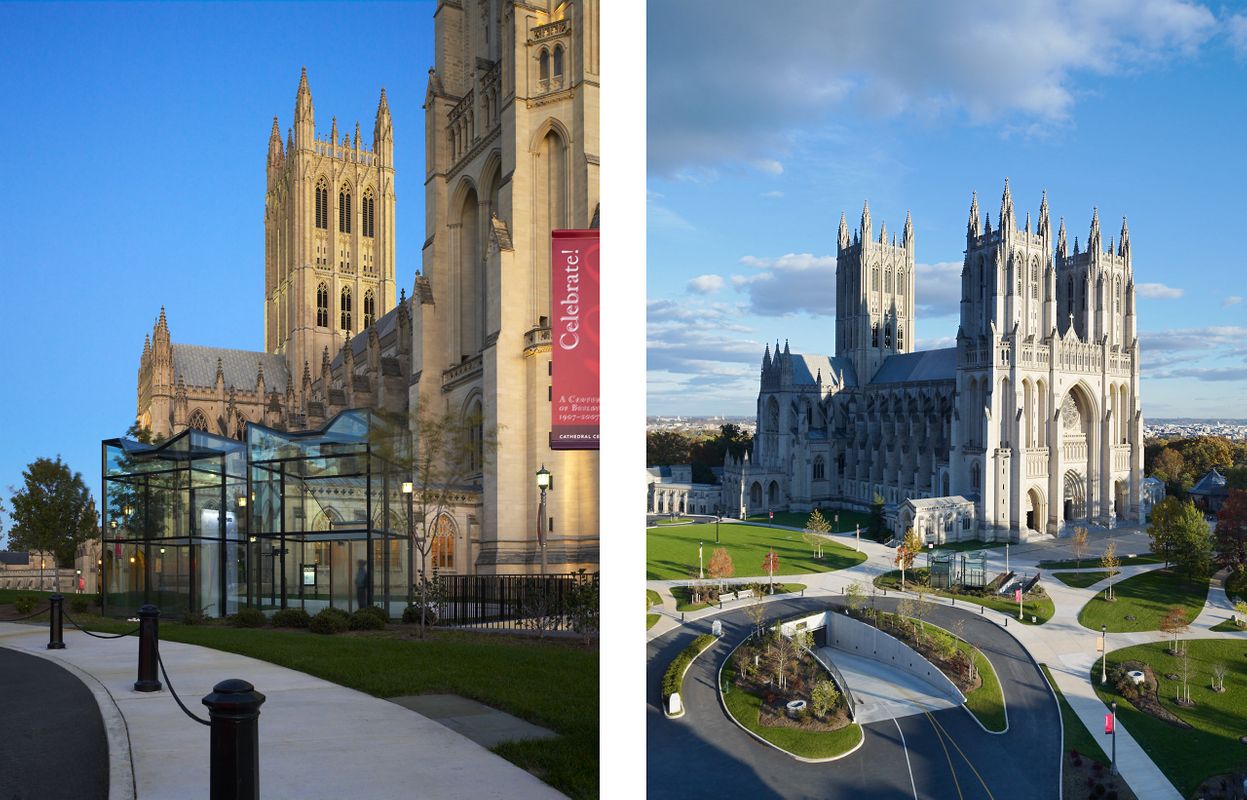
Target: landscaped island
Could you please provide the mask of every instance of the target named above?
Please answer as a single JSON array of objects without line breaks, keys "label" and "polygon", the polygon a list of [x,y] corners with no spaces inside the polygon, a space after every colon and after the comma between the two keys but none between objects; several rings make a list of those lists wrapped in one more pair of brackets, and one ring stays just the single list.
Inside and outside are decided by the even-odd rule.
[{"label": "landscaped island", "polygon": [[763,565],[769,553],[774,552],[777,560],[774,575],[790,575],[825,572],[847,568],[863,562],[867,556],[840,542],[827,537],[820,537],[819,548],[807,543],[802,532],[735,522],[718,523],[718,542],[716,545],[716,523],[708,523],[647,528],[647,580],[678,580],[713,576],[707,571],[715,550],[721,548],[725,551],[736,576],[768,576],[768,569]]},{"label": "landscaped island", "polygon": [[[999,577],[978,590],[960,587],[956,590],[948,589],[930,589],[929,584],[929,570],[924,567],[906,570],[906,589],[952,599],[986,607],[1016,617],[1019,611],[1018,604],[1011,595],[1003,596],[996,593]],[[1045,593],[1040,582],[1035,582],[1031,589],[1023,594],[1022,621],[1026,624],[1043,624],[1051,618],[1055,610],[1052,599]],[[874,579],[874,586],[888,590],[899,590],[901,586],[901,571],[894,570]]]}]

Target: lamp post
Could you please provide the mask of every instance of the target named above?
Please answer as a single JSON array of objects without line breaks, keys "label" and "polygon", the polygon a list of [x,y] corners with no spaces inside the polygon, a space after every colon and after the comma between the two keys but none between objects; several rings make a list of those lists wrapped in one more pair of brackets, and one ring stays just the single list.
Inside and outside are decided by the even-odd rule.
[{"label": "lamp post", "polygon": [[722,511],[721,507],[716,506],[716,533],[715,542],[717,546],[720,542],[719,533],[719,525],[721,517]]},{"label": "lamp post", "polygon": [[1116,775],[1118,774],[1116,766],[1116,700],[1111,702],[1112,726],[1112,748],[1110,764],[1110,768],[1111,774]]},{"label": "lamp post", "polygon": [[1101,628],[1102,632],[1101,640],[1102,656],[1102,670],[1101,683],[1104,684],[1107,682],[1106,667],[1107,645],[1107,641],[1106,637],[1107,633],[1106,628],[1106,624],[1102,624]]},{"label": "lamp post", "polygon": [[413,519],[414,507],[414,485],[410,480],[402,483],[401,492],[406,495],[408,508],[407,519],[408,546],[407,559],[408,588],[407,597],[408,607],[414,605],[414,523]]},{"label": "lamp post", "polygon": [[703,558],[703,551],[704,541],[699,541],[699,549],[698,553],[699,557],[699,579],[704,579]]},{"label": "lamp post", "polygon": [[835,513],[833,516],[834,521],[833,526],[833,534],[838,534],[839,513]]},{"label": "lamp post", "polygon": [[541,562],[541,572],[544,576],[548,571],[546,547],[547,517],[547,491],[553,488],[552,475],[543,464],[536,474],[536,484],[540,491],[540,504],[537,531]]}]

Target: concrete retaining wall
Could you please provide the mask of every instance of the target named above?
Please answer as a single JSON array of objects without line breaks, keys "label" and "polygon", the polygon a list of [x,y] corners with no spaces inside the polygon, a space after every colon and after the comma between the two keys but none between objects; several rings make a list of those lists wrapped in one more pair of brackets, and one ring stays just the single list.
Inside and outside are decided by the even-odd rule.
[{"label": "concrete retaining wall", "polygon": [[934,687],[938,692],[957,697],[961,703],[965,698],[953,683],[940,670],[903,642],[868,624],[836,611],[826,611],[787,622],[781,627],[784,634],[790,636],[801,628],[815,632],[815,639],[821,645],[875,660],[907,672]]}]

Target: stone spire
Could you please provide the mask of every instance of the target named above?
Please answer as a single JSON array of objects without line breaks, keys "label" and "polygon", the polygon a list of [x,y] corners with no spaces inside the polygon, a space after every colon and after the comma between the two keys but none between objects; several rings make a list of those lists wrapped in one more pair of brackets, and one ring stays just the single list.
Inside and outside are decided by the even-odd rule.
[{"label": "stone spire", "polygon": [[373,150],[385,162],[392,160],[393,152],[393,141],[392,120],[384,86],[381,93],[374,123],[373,142]]},{"label": "stone spire", "polygon": [[972,199],[967,226],[967,240],[980,236],[981,234],[981,225],[979,205],[977,199],[977,192],[972,192]]},{"label": "stone spire", "polygon": [[1129,235],[1127,221],[1125,216],[1123,216],[1118,255],[1125,257],[1129,256],[1130,250]]},{"label": "stone spire", "polygon": [[861,240],[864,242],[870,242],[873,230],[868,202],[867,200],[864,204],[861,220]]},{"label": "stone spire", "polygon": [[1058,259],[1066,259],[1068,252],[1066,230],[1062,216],[1059,221],[1059,226],[1057,248],[1057,255]]},{"label": "stone spire", "polygon": [[298,147],[305,149],[311,149],[314,137],[314,112],[312,98],[307,78],[306,66],[302,70],[297,92],[294,116],[294,132]]},{"label": "stone spire", "polygon": [[1092,252],[1096,253],[1100,252],[1102,239],[1101,238],[1100,225],[1098,215],[1098,208],[1094,208],[1087,248],[1088,252]]},{"label": "stone spire", "polygon": [[914,237],[913,225],[912,224],[911,212],[908,209],[903,229],[903,243],[907,249],[912,249]]},{"label": "stone spire", "polygon": [[848,248],[850,244],[850,239],[846,216],[844,212],[842,212],[839,228],[838,237],[838,241],[839,249],[843,250]]},{"label": "stone spire", "polygon": [[267,164],[271,169],[277,167],[282,162],[283,156],[283,150],[277,116],[274,116],[268,146]]},{"label": "stone spire", "polygon": [[1048,202],[1046,196],[1046,190],[1044,190],[1042,196],[1038,224],[1038,233],[1045,239],[1050,239],[1051,234],[1050,227],[1050,218]]},{"label": "stone spire", "polygon": [[1013,230],[1014,210],[1012,197],[1008,178],[1006,177],[1002,196],[999,220],[999,227],[1003,235]]}]

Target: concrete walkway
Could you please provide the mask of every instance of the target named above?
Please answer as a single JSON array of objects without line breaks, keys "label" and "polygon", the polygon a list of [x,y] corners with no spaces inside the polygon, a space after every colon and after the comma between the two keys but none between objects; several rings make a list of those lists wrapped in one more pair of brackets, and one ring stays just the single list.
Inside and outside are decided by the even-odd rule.
[{"label": "concrete walkway", "polygon": [[960,698],[953,699],[946,693],[941,693],[931,684],[906,671],[867,657],[855,655],[844,650],[830,647],[818,649],[819,656],[834,664],[843,676],[855,702],[854,722],[863,724],[908,716],[955,707],[962,704]]},{"label": "concrete walkway", "polygon": [[[337,800],[342,797],[397,798],[559,798],[563,795],[531,775],[443,725],[393,703],[269,663],[213,649],[172,642],[161,643],[161,655],[174,688],[194,714],[207,718],[201,700],[219,680],[238,677],[249,681],[267,697],[259,721],[261,794],[266,798]],[[93,691],[109,732],[111,799],[134,798],[157,800],[207,796],[209,783],[209,728],[186,717],[168,692],[134,693],[137,658],[137,639],[100,640],[76,631],[66,631],[64,651],[46,651],[47,628],[0,622],[0,646],[51,659],[76,673]],[[116,773],[132,768],[133,782],[129,792]]]}]

